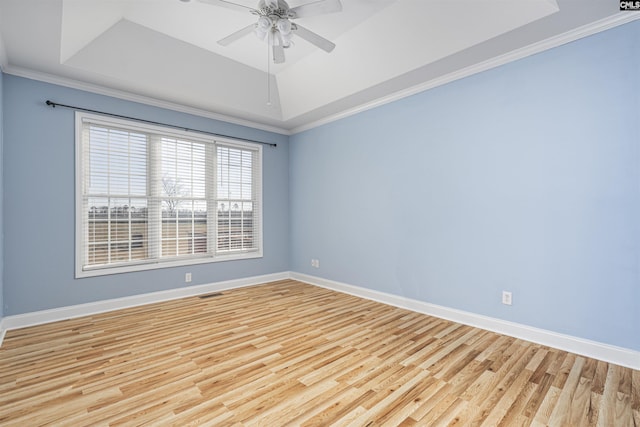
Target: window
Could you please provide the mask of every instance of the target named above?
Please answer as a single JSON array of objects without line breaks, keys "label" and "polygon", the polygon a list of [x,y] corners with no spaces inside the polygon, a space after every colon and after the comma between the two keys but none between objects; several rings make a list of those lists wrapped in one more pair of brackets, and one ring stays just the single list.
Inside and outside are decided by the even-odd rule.
[{"label": "window", "polygon": [[76,144],[76,205],[76,277],[82,277],[223,260],[262,257],[261,174],[261,145],[240,141],[215,138],[205,135],[76,112],[77,131]]}]

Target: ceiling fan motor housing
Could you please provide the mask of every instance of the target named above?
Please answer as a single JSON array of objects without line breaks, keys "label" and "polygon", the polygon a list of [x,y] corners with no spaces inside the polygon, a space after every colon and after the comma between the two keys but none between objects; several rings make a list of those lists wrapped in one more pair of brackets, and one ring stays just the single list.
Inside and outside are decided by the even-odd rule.
[{"label": "ceiling fan motor housing", "polygon": [[270,2],[264,0],[260,0],[258,6],[257,13],[261,16],[274,17],[280,19],[288,19],[293,17],[290,11],[289,5],[283,0],[279,0]]}]

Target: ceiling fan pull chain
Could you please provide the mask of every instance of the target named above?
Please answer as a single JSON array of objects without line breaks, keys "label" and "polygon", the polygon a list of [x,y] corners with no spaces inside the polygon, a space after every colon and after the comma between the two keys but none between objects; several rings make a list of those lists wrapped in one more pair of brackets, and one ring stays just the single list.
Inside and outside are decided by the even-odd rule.
[{"label": "ceiling fan pull chain", "polygon": [[271,97],[270,76],[270,71],[271,55],[270,50],[271,52],[271,39],[273,36],[271,32],[271,30],[268,35],[269,39],[270,39],[268,44],[267,42],[267,106],[271,106]]}]

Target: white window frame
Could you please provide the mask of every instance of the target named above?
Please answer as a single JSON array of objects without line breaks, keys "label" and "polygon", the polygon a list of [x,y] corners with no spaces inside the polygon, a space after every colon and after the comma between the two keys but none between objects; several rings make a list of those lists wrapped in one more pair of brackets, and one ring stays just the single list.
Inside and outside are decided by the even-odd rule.
[{"label": "white window frame", "polygon": [[[75,278],[81,278],[183,266],[234,260],[263,258],[263,204],[262,200],[263,186],[262,168],[263,162],[262,145],[238,139],[226,138],[191,131],[187,131],[129,120],[76,111],[75,116],[75,251]],[[83,204],[83,135],[83,125],[85,121],[128,130],[162,135],[210,144],[207,150],[216,153],[216,146],[244,148],[257,152],[257,188],[255,198],[259,210],[255,221],[258,228],[258,248],[219,254],[211,245],[217,241],[217,209],[207,211],[207,253],[197,257],[173,259],[169,257],[132,261],[124,265],[93,267],[84,268],[84,251],[87,250],[85,240],[86,231],[84,217],[86,213]],[[213,167],[213,182],[207,191],[217,192],[217,184],[215,180],[216,163]],[[151,224],[150,229],[155,228],[155,239],[159,238],[157,231],[162,218],[156,214],[156,228]],[[147,178],[154,173],[148,170]],[[148,222],[154,215],[150,212]],[[217,194],[212,198],[217,201]]]}]

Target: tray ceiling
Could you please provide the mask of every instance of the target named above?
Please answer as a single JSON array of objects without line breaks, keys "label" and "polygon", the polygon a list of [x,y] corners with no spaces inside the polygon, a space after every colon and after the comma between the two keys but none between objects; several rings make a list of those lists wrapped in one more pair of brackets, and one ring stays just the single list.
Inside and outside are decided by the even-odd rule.
[{"label": "tray ceiling", "polygon": [[[329,54],[298,38],[294,38],[295,45],[286,50],[286,63],[277,65],[268,62],[268,46],[251,34],[227,47],[219,46],[216,41],[256,21],[254,15],[190,0],[0,0],[0,51],[3,55],[3,69],[9,73],[51,76],[73,82],[121,91],[286,132],[295,131],[412,89],[513,51],[619,14],[616,3],[595,0],[343,0],[343,12],[299,19],[299,23],[334,42],[338,47]],[[256,7],[257,0],[235,0],[248,7]],[[311,2],[302,0],[289,0],[291,7]],[[271,105],[266,105],[270,88]]]}]

